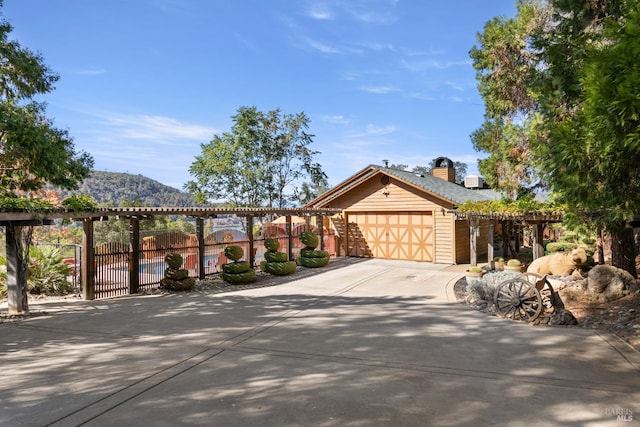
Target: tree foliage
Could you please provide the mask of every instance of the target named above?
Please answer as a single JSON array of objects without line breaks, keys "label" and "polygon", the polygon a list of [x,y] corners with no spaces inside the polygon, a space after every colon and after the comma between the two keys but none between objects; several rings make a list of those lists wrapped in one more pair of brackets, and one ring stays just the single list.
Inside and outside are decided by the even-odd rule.
[{"label": "tree foliage", "polygon": [[635,274],[633,247],[623,225],[638,213],[640,206],[640,177],[637,166],[640,161],[639,117],[640,103],[638,96],[640,69],[636,60],[640,51],[638,0],[553,0],[545,1],[523,0],[518,3],[518,15],[511,19],[496,19],[488,23],[483,34],[479,35],[480,46],[471,51],[481,92],[487,107],[487,122],[472,135],[476,148],[490,153],[490,157],[479,166],[491,184],[516,192],[519,185],[530,186],[539,178],[551,191],[551,196],[565,204],[569,218],[578,218],[612,233],[612,263]]},{"label": "tree foliage", "polygon": [[[185,189],[195,194],[198,200],[202,202],[209,200],[224,200],[232,206],[257,207],[261,206],[276,207],[285,207],[292,203],[308,197],[308,192],[326,185],[326,176],[321,167],[314,159],[320,153],[311,149],[313,135],[307,133],[309,118],[303,113],[293,114],[284,114],[278,109],[267,112],[258,111],[256,107],[240,107],[232,118],[234,123],[231,130],[215,136],[209,143],[201,144],[202,153],[196,157],[190,168],[190,172],[196,179],[185,184]],[[307,183],[305,190],[301,187],[303,183]]]},{"label": "tree foliage", "polygon": [[41,188],[48,183],[67,188],[74,188],[81,179],[87,176],[93,163],[92,157],[85,152],[75,153],[73,142],[67,131],[56,128],[51,120],[47,118],[45,104],[30,100],[36,95],[51,92],[58,77],[44,63],[43,57],[9,39],[9,35],[13,28],[6,20],[0,17],[0,193],[5,196],[14,196]]},{"label": "tree foliage", "polygon": [[495,18],[485,24],[484,31],[477,36],[478,44],[471,49],[470,53],[476,73],[479,91],[485,103],[485,121],[481,127],[472,133],[471,138],[476,150],[488,153],[488,157],[479,161],[479,170],[489,185],[513,198],[524,189],[533,190],[540,184],[533,160],[531,147],[532,125],[536,120],[537,103],[533,84],[539,77],[539,54],[531,44],[532,36],[543,28],[548,20],[548,10],[536,0],[518,2],[518,14],[513,18]]}]

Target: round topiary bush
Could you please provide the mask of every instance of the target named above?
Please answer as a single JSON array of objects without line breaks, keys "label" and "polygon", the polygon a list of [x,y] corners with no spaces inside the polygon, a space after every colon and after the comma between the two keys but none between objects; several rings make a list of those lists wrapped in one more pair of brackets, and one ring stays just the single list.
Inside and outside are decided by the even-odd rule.
[{"label": "round topiary bush", "polygon": [[166,263],[169,267],[171,269],[177,270],[180,269],[183,263],[183,258],[180,254],[176,253],[170,253],[166,255],[164,259]]},{"label": "round topiary bush", "polygon": [[310,232],[302,232],[300,235],[300,241],[308,248],[315,248],[319,245],[319,241],[318,237],[314,234]]},{"label": "round topiary bush", "polygon": [[250,270],[242,273],[228,273],[223,272],[219,274],[225,282],[236,285],[239,284],[244,284],[249,283],[255,280],[256,272],[252,269],[248,269]]},{"label": "round topiary bush", "polygon": [[329,263],[329,256],[320,258],[318,257],[313,258],[300,256],[296,258],[296,263],[301,266],[309,268],[316,268],[324,266]]},{"label": "round topiary bush", "polygon": [[267,262],[279,263],[280,262],[287,262],[288,260],[288,256],[286,253],[282,252],[265,252],[264,257]]},{"label": "round topiary bush", "polygon": [[269,238],[265,239],[264,244],[265,248],[269,251],[274,252],[278,250],[280,246],[280,241],[279,243],[278,239],[272,238]]},{"label": "round topiary bush", "polygon": [[244,255],[244,251],[242,247],[240,246],[235,246],[231,245],[233,246],[228,246],[224,249],[224,253],[227,258],[234,261],[239,261]]},{"label": "round topiary bush", "polygon": [[296,271],[297,265],[295,261],[273,262],[269,262],[265,261],[260,264],[261,270],[267,273],[280,276],[291,274]]},{"label": "round topiary bush", "polygon": [[228,263],[221,266],[223,273],[234,274],[245,273],[251,269],[249,262],[245,261],[237,261],[239,262]]}]

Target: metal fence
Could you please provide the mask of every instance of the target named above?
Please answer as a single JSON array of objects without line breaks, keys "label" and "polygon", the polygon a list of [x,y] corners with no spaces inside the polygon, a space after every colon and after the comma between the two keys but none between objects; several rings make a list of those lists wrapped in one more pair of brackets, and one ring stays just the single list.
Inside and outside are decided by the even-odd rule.
[{"label": "metal fence", "polygon": [[[199,277],[198,266],[199,247],[196,235],[179,232],[166,232],[140,238],[139,264],[134,266],[131,261],[134,257],[130,251],[131,245],[117,242],[103,244],[95,247],[95,299],[126,295],[132,293],[130,276],[133,268],[137,269],[138,285],[137,291],[146,291],[158,288],[167,266],[164,259],[167,254],[178,253],[183,257],[183,268],[189,270],[189,277]],[[229,262],[224,254],[224,248],[230,245],[242,246],[244,250],[244,260],[248,260],[250,243],[245,234],[233,229],[212,231],[204,238],[203,267],[205,276],[219,274],[222,264]],[[277,238],[280,243],[279,251],[290,253],[294,260],[302,247],[299,237],[303,231],[316,231],[316,227],[306,224],[299,224],[291,229],[291,238],[289,238],[285,227],[263,227],[253,241],[254,255],[254,268],[259,268],[260,262],[264,260],[264,240],[271,237]],[[325,230],[323,234],[323,246],[331,255],[335,257],[335,236],[332,230]]]}]

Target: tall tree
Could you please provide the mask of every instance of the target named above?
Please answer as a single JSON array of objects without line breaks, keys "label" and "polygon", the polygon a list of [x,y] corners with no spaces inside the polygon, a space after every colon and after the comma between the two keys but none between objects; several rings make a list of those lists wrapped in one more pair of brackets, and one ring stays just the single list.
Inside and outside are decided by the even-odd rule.
[{"label": "tall tree", "polygon": [[9,39],[12,27],[4,18],[0,18],[0,196],[14,196],[42,188],[48,183],[71,189],[76,187],[89,173],[93,163],[92,157],[85,152],[76,153],[73,142],[67,131],[55,128],[53,122],[46,117],[46,105],[30,100],[35,95],[48,93],[54,89],[54,85],[59,77],[46,66],[41,55],[37,54]]},{"label": "tall tree", "polygon": [[531,43],[532,36],[543,27],[548,20],[548,11],[543,3],[533,0],[522,0],[517,3],[517,15],[512,18],[496,17],[485,24],[484,31],[477,36],[478,44],[471,49],[470,53],[476,73],[479,91],[485,103],[485,121],[481,127],[472,133],[471,138],[476,150],[488,153],[487,157],[479,161],[479,170],[489,185],[513,198],[524,190],[531,191],[540,185],[531,150],[531,124],[535,119],[538,105],[532,89],[532,84],[539,73],[539,58]]},{"label": "tall tree", "polygon": [[258,111],[256,107],[240,107],[236,115],[232,116],[234,123],[230,132],[215,135],[211,142],[201,145],[202,153],[196,157],[189,170],[196,179],[185,184],[185,189],[195,194],[199,201],[224,200],[233,206],[255,207],[264,206],[282,208],[299,199],[301,185],[326,186],[327,178],[320,165],[314,160],[319,153],[311,149],[313,135],[307,133],[309,118],[303,113],[292,115],[283,113],[278,109],[266,113]]},{"label": "tall tree", "polygon": [[[6,201],[42,188],[48,183],[71,189],[76,187],[81,180],[88,176],[94,161],[89,154],[75,152],[73,143],[67,131],[55,128],[52,121],[46,117],[46,105],[31,100],[34,96],[52,91],[58,78],[44,63],[43,57],[9,39],[12,27],[0,14],[0,197]],[[6,226],[8,304],[10,313],[21,313],[28,312],[26,287],[29,252],[34,227],[11,223]]]},{"label": "tall tree", "polygon": [[612,263],[635,274],[634,255],[630,229],[624,225],[640,208],[637,165],[640,158],[638,136],[637,84],[638,66],[632,58],[637,58],[637,38],[634,32],[637,25],[638,0],[551,0],[547,1],[523,0],[518,2],[518,14],[512,19],[495,19],[485,25],[485,32],[479,36],[480,46],[471,50],[481,93],[487,108],[487,122],[471,136],[477,148],[491,153],[481,167],[495,172],[487,181],[515,194],[519,184],[534,186],[537,180],[548,186],[552,193],[566,205],[570,217],[588,221],[611,232]]},{"label": "tall tree", "polygon": [[[538,38],[537,44],[543,51],[548,74],[545,85],[541,87],[542,121],[545,137],[537,148],[541,169],[555,194],[567,204],[575,217],[589,222],[611,234],[612,263],[636,275],[635,258],[632,230],[625,224],[640,212],[640,100],[638,96],[640,85],[640,65],[636,60],[640,52],[640,14],[637,0],[584,2],[564,0],[555,2],[554,26]],[[572,61],[565,61],[568,54]]]}]

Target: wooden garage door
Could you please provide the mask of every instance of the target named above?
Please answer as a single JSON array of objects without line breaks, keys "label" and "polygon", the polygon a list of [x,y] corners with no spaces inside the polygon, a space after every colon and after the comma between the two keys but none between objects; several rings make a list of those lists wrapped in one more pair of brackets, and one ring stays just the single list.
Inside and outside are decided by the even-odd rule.
[{"label": "wooden garage door", "polygon": [[429,212],[364,212],[362,213],[349,213],[349,238],[353,243],[350,247],[350,256],[369,256],[377,258],[422,261],[433,261],[433,215]]}]

